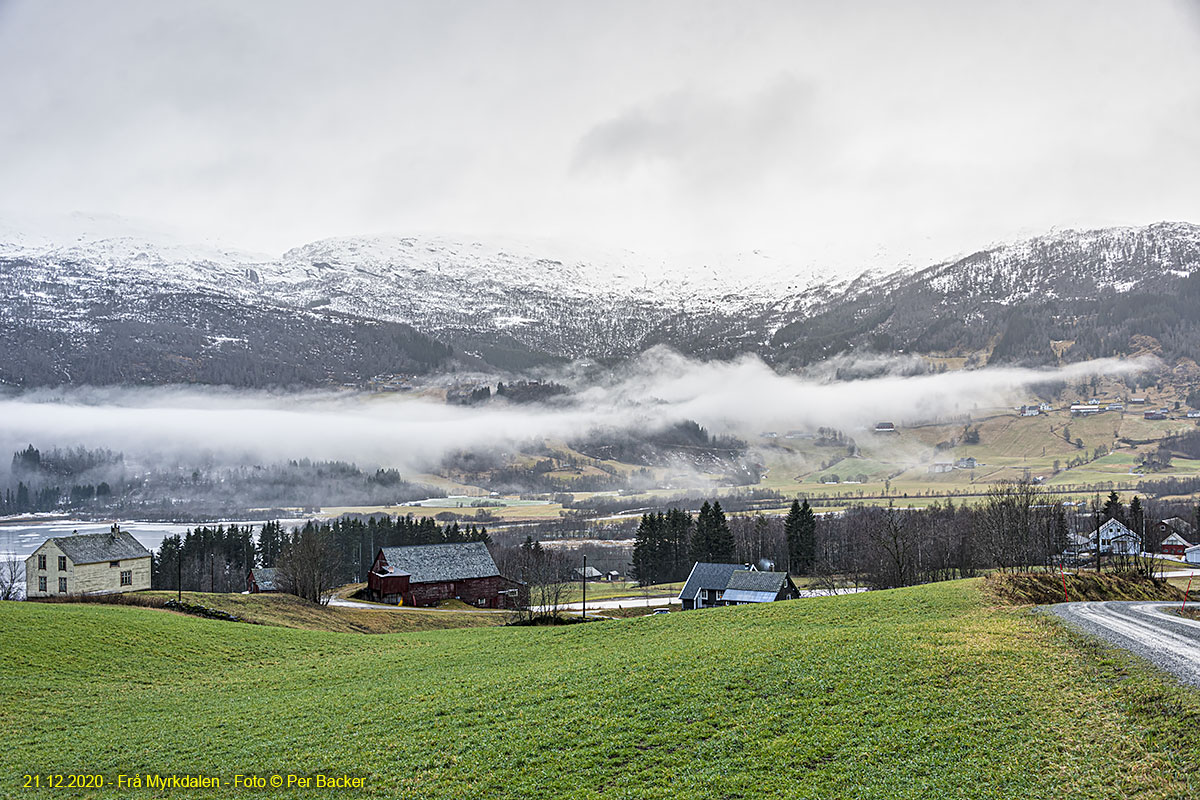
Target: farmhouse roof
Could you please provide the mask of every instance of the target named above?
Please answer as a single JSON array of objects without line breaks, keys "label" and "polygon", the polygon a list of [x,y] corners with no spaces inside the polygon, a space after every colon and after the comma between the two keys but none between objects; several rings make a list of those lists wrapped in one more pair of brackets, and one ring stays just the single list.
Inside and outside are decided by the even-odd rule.
[{"label": "farmhouse roof", "polygon": [[254,581],[260,591],[274,591],[280,589],[278,572],[277,568],[256,568],[251,570]]},{"label": "farmhouse roof", "polygon": [[78,535],[51,538],[58,548],[76,565],[128,559],[148,558],[151,554],[129,533],[117,530],[107,533]]},{"label": "farmhouse roof", "polygon": [[499,571],[485,544],[481,542],[469,542],[393,547],[383,547],[380,551],[387,563],[389,574],[409,574],[411,583],[441,582],[499,576]]},{"label": "farmhouse roof", "polygon": [[1110,517],[1097,529],[1102,531],[1107,530],[1111,530],[1114,536],[1132,536],[1136,534],[1127,526],[1118,520]]},{"label": "farmhouse roof", "polygon": [[742,571],[731,573],[726,586],[726,590],[743,590],[755,592],[765,592],[778,593],[783,587],[787,579],[787,574],[783,572]]},{"label": "farmhouse roof", "polygon": [[748,566],[741,564],[735,564],[696,562],[693,567],[684,586],[679,595],[680,599],[695,599],[701,590],[725,590],[731,575],[737,571],[748,571]]},{"label": "farmhouse roof", "polygon": [[574,572],[577,577],[588,578],[599,578],[603,577],[603,574],[593,567],[590,566],[585,569],[583,568],[575,568]]},{"label": "farmhouse roof", "polygon": [[1181,535],[1191,534],[1193,531],[1193,527],[1191,523],[1180,517],[1170,517],[1162,520],[1162,523]]}]

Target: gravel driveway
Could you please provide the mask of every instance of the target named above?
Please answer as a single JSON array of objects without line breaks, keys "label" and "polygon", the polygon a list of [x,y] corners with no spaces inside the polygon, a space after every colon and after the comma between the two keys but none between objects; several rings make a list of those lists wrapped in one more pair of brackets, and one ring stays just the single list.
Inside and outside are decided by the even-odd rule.
[{"label": "gravel driveway", "polygon": [[1174,675],[1183,682],[1200,688],[1200,621],[1185,618],[1169,613],[1179,608],[1179,603],[1108,601],[1064,603],[1051,606],[1049,610],[1076,628],[1127,649]]}]

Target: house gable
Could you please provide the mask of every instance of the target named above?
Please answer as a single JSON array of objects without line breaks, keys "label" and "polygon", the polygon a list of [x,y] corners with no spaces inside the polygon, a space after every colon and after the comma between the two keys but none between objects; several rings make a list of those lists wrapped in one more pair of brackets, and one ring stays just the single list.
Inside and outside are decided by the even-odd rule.
[{"label": "house gable", "polygon": [[[114,528],[110,533],[51,538],[45,541],[26,560],[26,596],[32,598],[52,596],[116,593],[149,589],[151,585],[151,554],[131,536]],[[39,567],[41,555],[45,557],[45,568]]]}]

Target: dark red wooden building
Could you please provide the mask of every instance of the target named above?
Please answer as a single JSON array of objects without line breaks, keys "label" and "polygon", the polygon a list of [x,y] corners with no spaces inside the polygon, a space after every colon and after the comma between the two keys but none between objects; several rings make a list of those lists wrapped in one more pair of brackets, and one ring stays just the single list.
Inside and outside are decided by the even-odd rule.
[{"label": "dark red wooden building", "polygon": [[480,608],[515,608],[528,600],[524,584],[501,576],[485,544],[481,542],[383,547],[378,552],[368,577],[368,590],[376,601],[409,606],[433,606],[445,600],[455,599]]},{"label": "dark red wooden building", "polygon": [[276,568],[256,568],[250,570],[247,577],[247,590],[251,593],[269,593],[282,591],[281,579]]},{"label": "dark red wooden building", "polygon": [[1155,526],[1160,537],[1159,552],[1183,558],[1188,547],[1195,543],[1196,538],[1192,524],[1177,516],[1159,521]]}]

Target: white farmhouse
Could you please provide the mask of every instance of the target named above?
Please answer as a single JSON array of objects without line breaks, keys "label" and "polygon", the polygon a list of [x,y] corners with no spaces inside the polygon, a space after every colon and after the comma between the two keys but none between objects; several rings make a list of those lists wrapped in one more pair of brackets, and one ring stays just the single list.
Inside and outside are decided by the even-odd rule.
[{"label": "white farmhouse", "polygon": [[32,598],[63,595],[100,594],[150,589],[151,583],[151,555],[133,536],[114,525],[109,533],[55,537],[47,540],[25,560],[26,596]]},{"label": "white farmhouse", "polygon": [[1097,535],[1099,536],[1100,552],[1122,555],[1136,555],[1142,550],[1140,537],[1125,525],[1115,519],[1109,519],[1091,536],[1091,544],[1094,549]]}]

